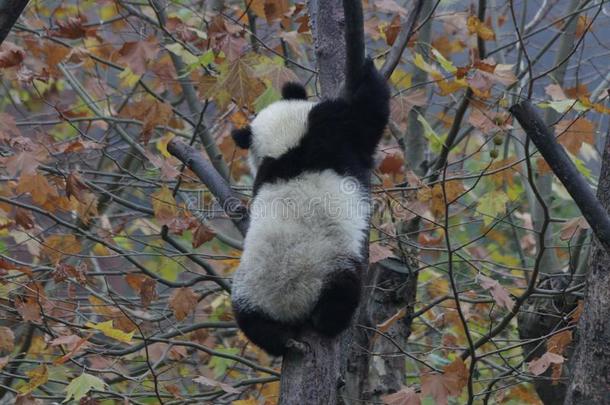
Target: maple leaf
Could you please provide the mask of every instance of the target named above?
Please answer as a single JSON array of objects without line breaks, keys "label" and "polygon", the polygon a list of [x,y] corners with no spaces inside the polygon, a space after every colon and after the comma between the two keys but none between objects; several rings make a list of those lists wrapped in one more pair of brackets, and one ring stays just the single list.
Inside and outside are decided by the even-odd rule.
[{"label": "maple leaf", "polygon": [[460,394],[467,383],[469,374],[465,363],[458,357],[451,363],[443,368],[444,374],[425,374],[421,377],[422,385],[421,391],[423,396],[430,395],[435,400],[437,405],[447,405],[449,396],[456,396]]},{"label": "maple leaf", "polygon": [[560,101],[564,100],[568,98],[559,84],[548,84],[544,89],[546,94],[550,96],[551,96],[552,100],[555,101]]},{"label": "maple leaf", "polygon": [[40,323],[42,319],[40,311],[40,305],[37,300],[33,297],[29,297],[24,301],[18,298],[15,299],[15,308],[21,316],[23,320],[27,322]]},{"label": "maple leaf", "polygon": [[568,330],[565,330],[552,336],[547,340],[546,345],[549,352],[561,355],[565,352],[565,349],[569,346],[573,339],[572,331]]},{"label": "maple leaf", "polygon": [[29,381],[23,386],[18,389],[21,394],[29,394],[38,387],[44,384],[48,381],[49,376],[47,367],[44,364],[29,371],[26,371],[26,375],[29,377]]},{"label": "maple leaf", "polygon": [[380,261],[389,257],[395,257],[390,248],[384,246],[379,243],[371,243],[369,247],[369,261],[371,264],[376,263]]},{"label": "maple leaf", "polygon": [[10,42],[6,41],[0,45],[0,68],[6,68],[13,67],[18,65],[22,62],[25,57],[25,51],[20,47]]},{"label": "maple leaf", "polygon": [[483,222],[485,226],[489,226],[495,220],[506,212],[506,204],[509,200],[507,195],[502,191],[491,191],[480,197],[477,204],[477,210],[482,216]]},{"label": "maple leaf", "polygon": [[146,41],[125,42],[118,52],[119,57],[118,61],[125,64],[136,74],[142,76],[146,71],[148,61],[154,60],[160,50],[159,44],[154,36],[150,36]]},{"label": "maple leaf", "polygon": [[574,155],[578,154],[583,143],[586,143],[592,145],[594,142],[594,138],[596,125],[592,122],[582,117],[579,117],[574,120],[560,120],[555,126],[555,132],[558,138],[559,143],[563,145],[568,151]]},{"label": "maple leaf", "polygon": [[99,331],[103,333],[104,335],[122,342],[127,343],[131,343],[135,331],[133,331],[126,333],[121,330],[114,328],[112,319],[111,320],[99,323],[86,322],[85,326]]},{"label": "maple leaf", "polygon": [[228,67],[224,67],[224,72],[215,86],[210,91],[211,94],[223,109],[226,107],[231,97],[239,106],[250,107],[265,89],[265,86],[260,79],[256,78],[255,71],[252,64],[253,59],[247,58],[241,58],[232,62]]},{"label": "maple leaf", "polygon": [[17,193],[30,193],[34,202],[41,205],[45,203],[49,197],[59,197],[57,189],[49,184],[45,176],[35,173],[27,173],[21,175],[19,182],[16,189]]},{"label": "maple leaf", "polygon": [[171,105],[159,101],[151,97],[147,97],[139,101],[130,104],[121,111],[120,116],[122,117],[133,118],[143,121],[142,133],[140,138],[143,143],[147,144],[157,126],[164,126],[168,125],[173,114],[173,110]]},{"label": "maple leaf", "polygon": [[87,21],[86,16],[80,15],[76,17],[69,17],[63,21],[56,21],[56,23],[59,28],[55,30],[51,33],[51,36],[70,39],[76,39],[84,37],[87,35],[94,33],[94,29],[88,30],[84,25]]},{"label": "maple leaf", "polygon": [[171,296],[169,300],[169,306],[173,311],[176,318],[179,321],[183,320],[190,312],[194,310],[198,303],[199,295],[194,292],[190,287],[182,287],[179,289],[174,291]]},{"label": "maple leaf", "polygon": [[299,78],[291,69],[287,68],[282,58],[278,56],[271,58],[261,56],[259,59],[259,63],[252,66],[253,72],[253,77],[257,78],[270,80],[274,89],[281,90],[284,84],[288,82],[298,82]]},{"label": "maple leaf", "polygon": [[385,333],[390,329],[390,327],[398,321],[406,316],[406,307],[399,309],[393,316],[392,314],[392,316],[381,323],[376,326],[378,327],[376,327],[380,332]]},{"label": "maple leaf", "polygon": [[216,233],[211,229],[204,224],[200,224],[196,229],[193,234],[192,241],[192,247],[197,248],[203,244],[211,240],[215,237]]},{"label": "maple leaf", "polygon": [[37,168],[40,164],[36,155],[36,154],[30,151],[21,151],[9,157],[4,160],[4,164],[8,173],[14,177],[19,174],[24,174],[31,175],[35,174]]},{"label": "maple leaf", "polygon": [[72,171],[68,176],[66,180],[66,194],[68,197],[73,196],[82,203],[87,202],[85,195],[90,189],[84,182],[80,176],[77,171]]},{"label": "maple leaf", "polygon": [[201,375],[193,379],[193,382],[203,385],[207,387],[211,387],[215,388],[216,387],[221,389],[227,393],[232,394],[239,394],[242,392],[234,388],[228,384],[222,383],[213,379]]},{"label": "maple leaf", "polygon": [[80,243],[74,234],[69,234],[65,235],[55,234],[47,237],[44,241],[42,253],[48,257],[53,264],[58,264],[60,260],[66,256],[79,254],[81,249]]},{"label": "maple leaf", "polygon": [[514,303],[513,299],[508,292],[498,281],[491,278],[487,277],[480,273],[476,277],[480,285],[484,288],[490,291],[491,295],[499,306],[507,309],[512,310]]},{"label": "maple leaf", "polygon": [[404,159],[401,154],[396,153],[392,154],[388,154],[382,161],[379,166],[379,171],[384,174],[398,174],[402,173],[402,171],[404,164]]},{"label": "maple leaf", "polygon": [[101,379],[92,375],[84,373],[78,377],[74,379],[67,385],[65,389],[66,393],[66,398],[62,403],[69,402],[73,397],[75,401],[80,401],[89,391],[94,390],[104,390],[106,383]]},{"label": "maple leaf", "polygon": [[553,364],[562,364],[565,360],[563,356],[547,351],[541,357],[534,360],[528,363],[528,370],[533,374],[537,376],[543,373]]},{"label": "maple leaf", "polygon": [[8,113],[0,112],[0,140],[8,140],[12,138],[21,137],[21,132],[16,124],[16,121],[14,117]]},{"label": "maple leaf", "polygon": [[413,388],[403,386],[400,390],[392,394],[386,395],[381,398],[385,405],[421,405],[421,401],[420,397]]},{"label": "maple leaf", "polygon": [[165,225],[172,221],[177,215],[177,204],[175,200],[171,191],[164,185],[159,191],[154,193],[151,195],[153,208],[155,217],[160,223]]},{"label": "maple leaf", "polygon": [[150,277],[140,274],[129,274],[124,277],[126,281],[140,296],[141,302],[144,307],[148,307],[153,300],[157,297],[156,286],[156,281]]},{"label": "maple leaf", "polygon": [[1,325],[0,330],[0,351],[12,352],[14,346],[14,335],[13,331],[9,328]]},{"label": "maple leaf", "polygon": [[476,16],[472,15],[468,17],[467,23],[467,27],[468,31],[472,34],[476,34],[482,39],[488,41],[496,39],[495,33],[491,27],[486,23],[480,20]]},{"label": "maple leaf", "polygon": [[264,10],[266,19],[268,23],[271,23],[278,19],[282,19],[289,10],[290,4],[288,0],[264,0]]},{"label": "maple leaf", "polygon": [[578,231],[583,230],[590,229],[590,226],[586,220],[583,216],[580,216],[569,220],[562,226],[560,234],[560,240],[568,240],[575,236]]}]

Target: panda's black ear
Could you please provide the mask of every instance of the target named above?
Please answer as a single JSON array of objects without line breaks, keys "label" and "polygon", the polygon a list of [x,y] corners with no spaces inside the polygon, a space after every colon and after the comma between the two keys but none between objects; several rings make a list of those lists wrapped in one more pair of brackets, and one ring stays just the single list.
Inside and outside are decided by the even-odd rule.
[{"label": "panda's black ear", "polygon": [[301,84],[294,82],[287,82],[282,88],[282,95],[283,99],[288,100],[307,100],[307,93],[305,89]]},{"label": "panda's black ear", "polygon": [[235,129],[230,133],[233,139],[237,146],[243,149],[249,149],[251,145],[252,137],[251,127],[247,126],[239,129]]}]

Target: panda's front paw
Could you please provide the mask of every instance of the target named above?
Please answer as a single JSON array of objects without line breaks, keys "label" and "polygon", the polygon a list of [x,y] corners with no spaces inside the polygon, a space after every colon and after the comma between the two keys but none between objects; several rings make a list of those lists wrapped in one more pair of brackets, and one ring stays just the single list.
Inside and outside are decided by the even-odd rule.
[{"label": "panda's front paw", "polygon": [[286,342],[285,346],[287,350],[303,355],[307,354],[310,350],[310,349],[309,345],[305,342],[298,341],[294,339],[288,339]]}]

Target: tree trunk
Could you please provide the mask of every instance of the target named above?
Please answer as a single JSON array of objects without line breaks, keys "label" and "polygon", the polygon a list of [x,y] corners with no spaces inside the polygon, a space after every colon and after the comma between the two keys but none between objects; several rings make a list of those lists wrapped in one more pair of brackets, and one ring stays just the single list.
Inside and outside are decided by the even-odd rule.
[{"label": "tree trunk", "polygon": [[[335,404],[337,400],[337,389],[341,382],[340,378],[343,358],[341,342],[344,334],[334,339],[326,339],[311,331],[305,331],[299,339],[309,345],[309,350],[304,354],[292,352],[284,356],[282,366],[280,405],[324,405]],[[309,9],[316,56],[319,73],[319,82],[323,97],[332,97],[337,95],[344,78],[345,59],[344,16],[342,0],[309,0]]]},{"label": "tree trunk", "polygon": [[[593,245],[589,263],[590,268],[586,280],[587,284],[584,301],[584,309],[579,321],[577,333],[577,344],[571,362],[571,378],[567,391],[565,405],[591,404],[610,404],[610,255],[599,242],[596,238],[593,238]],[[606,209],[610,208],[610,138],[607,134],[598,188],[597,196]]]}]

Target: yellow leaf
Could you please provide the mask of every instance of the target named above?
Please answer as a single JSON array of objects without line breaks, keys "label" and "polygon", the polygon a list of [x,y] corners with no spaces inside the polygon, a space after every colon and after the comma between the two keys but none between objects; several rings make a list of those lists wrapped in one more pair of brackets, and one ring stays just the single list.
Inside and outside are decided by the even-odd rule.
[{"label": "yellow leaf", "polygon": [[486,40],[495,40],[495,34],[492,28],[485,23],[481,21],[475,16],[472,15],[468,17],[467,23],[467,27],[468,31],[472,34],[476,33],[481,39]]},{"label": "yellow leaf", "polygon": [[26,375],[29,377],[29,381],[23,386],[18,389],[21,394],[27,394],[31,392],[39,386],[45,384],[48,380],[48,370],[45,364],[37,367],[30,371],[26,371]]},{"label": "yellow leaf", "polygon": [[121,85],[127,87],[132,87],[139,82],[141,76],[137,74],[136,74],[128,67],[127,67],[119,74],[119,78],[121,79]]},{"label": "yellow leaf", "polygon": [[394,86],[398,88],[403,89],[411,87],[412,83],[412,75],[402,69],[398,68],[393,71],[391,77],[390,75],[390,80]]},{"label": "yellow leaf", "polygon": [[258,405],[258,401],[257,400],[253,398],[249,398],[249,399],[240,400],[232,401],[232,405]]},{"label": "yellow leaf", "polygon": [[71,234],[66,235],[54,234],[56,235],[51,235],[44,240],[43,247],[43,254],[47,256],[53,263],[58,263],[62,258],[80,253],[81,248],[80,243],[75,236]]},{"label": "yellow leaf", "polygon": [[114,321],[110,320],[105,322],[95,324],[91,322],[87,322],[84,326],[97,330],[101,332],[105,335],[109,337],[125,343],[131,343],[131,341],[135,331],[128,333],[122,331],[113,327],[113,322]]},{"label": "yellow leaf", "polygon": [[165,135],[157,141],[156,145],[157,149],[165,158],[169,158],[171,156],[169,152],[167,150],[167,146],[170,140],[174,138],[175,135],[171,133],[168,133]]},{"label": "yellow leaf", "polygon": [[493,221],[506,212],[506,204],[508,201],[508,196],[502,191],[492,191],[482,196],[479,200],[477,206],[477,211],[483,215],[483,221],[485,226],[489,226]]},{"label": "yellow leaf", "polygon": [[43,204],[51,197],[58,197],[57,189],[49,184],[45,176],[35,173],[31,174],[22,174],[16,190],[19,193],[23,193],[30,192],[32,199],[36,204]]},{"label": "yellow leaf", "polygon": [[176,217],[177,213],[177,205],[171,191],[168,187],[164,185],[159,191],[152,194],[152,204],[155,216],[155,217],[160,223],[165,224],[169,222]]},{"label": "yellow leaf", "polygon": [[96,243],[93,247],[92,251],[95,255],[100,256],[109,256],[112,254],[109,249],[105,246],[99,243]]}]

